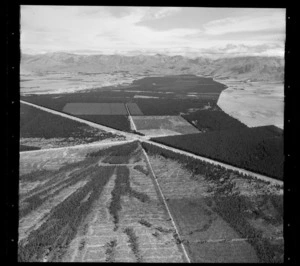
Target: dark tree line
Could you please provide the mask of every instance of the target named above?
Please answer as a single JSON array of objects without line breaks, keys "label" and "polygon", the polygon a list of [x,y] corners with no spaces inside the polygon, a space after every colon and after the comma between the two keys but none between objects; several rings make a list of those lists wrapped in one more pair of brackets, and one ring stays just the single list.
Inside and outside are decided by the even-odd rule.
[{"label": "dark tree line", "polygon": [[195,75],[169,75],[171,76],[157,77],[148,77],[133,81],[133,85],[136,86],[135,90],[163,91],[182,92],[182,91],[189,92],[211,92],[220,93],[224,88],[225,90],[225,85],[215,81],[211,78],[199,77]]},{"label": "dark tree line", "polygon": [[184,150],[189,152],[236,166],[272,177],[279,179],[283,179],[283,165],[284,161],[283,140],[282,134],[273,126],[262,127],[216,131],[206,133],[182,135],[156,138],[152,139],[155,141],[166,145]]},{"label": "dark tree line", "polygon": [[20,145],[20,151],[26,151],[35,150],[39,150],[42,148],[38,147],[25,145]]},{"label": "dark tree line", "polygon": [[[90,142],[91,141],[96,141],[102,139],[104,139],[115,136],[112,133],[96,130],[85,124],[41,110],[37,108],[29,106],[25,104],[21,104],[20,132],[20,138],[43,138],[47,139],[54,138],[91,138]],[[94,133],[101,132],[101,136]]]}]

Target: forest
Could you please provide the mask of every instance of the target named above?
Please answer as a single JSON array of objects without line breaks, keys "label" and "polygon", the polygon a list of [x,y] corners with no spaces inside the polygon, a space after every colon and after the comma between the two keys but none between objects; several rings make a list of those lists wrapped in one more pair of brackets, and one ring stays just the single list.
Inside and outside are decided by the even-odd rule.
[{"label": "forest", "polygon": [[219,93],[224,90],[226,86],[213,80],[212,78],[199,77],[195,75],[170,75],[172,76],[156,77],[148,77],[133,81],[133,85],[137,86],[136,90],[144,89],[142,90],[149,90],[154,91],[158,90],[161,91],[165,91],[182,92],[183,90],[186,92],[214,92]]},{"label": "forest", "polygon": [[204,133],[192,134],[173,136],[154,138],[151,140],[157,142],[202,156],[213,159],[235,166],[282,180],[283,178],[284,151],[283,146],[283,134],[274,126],[262,126],[264,127],[248,128],[243,128],[208,132]]},{"label": "forest", "polygon": [[20,111],[20,138],[43,138],[47,139],[56,138],[90,138],[90,142],[108,138],[116,136],[109,132],[105,132],[98,129],[94,129],[87,125],[64,117],[53,114],[25,104],[21,104]]},{"label": "forest", "polygon": [[199,110],[186,115],[182,115],[183,119],[184,118],[195,126],[202,132],[216,131],[228,129],[243,128],[247,128],[247,126],[238,120],[234,118],[227,114],[217,106],[216,107],[215,105],[214,110]]},{"label": "forest", "polygon": [[[242,239],[246,237],[255,250],[260,262],[265,263],[275,263],[282,262],[283,246],[281,241],[272,242],[272,239],[268,239],[263,236],[263,231],[253,226],[249,221],[254,219],[261,220],[270,225],[278,226],[283,223],[283,199],[281,195],[271,195],[265,194],[254,197],[250,197],[240,194],[239,190],[235,190],[235,183],[230,181],[233,176],[239,177],[242,176],[247,179],[255,180],[251,177],[223,167],[218,165],[214,165],[194,158],[159,147],[155,145],[143,142],[142,146],[150,156],[161,156],[178,162],[183,167],[187,169],[193,174],[191,178],[197,181],[200,175],[206,179],[210,184],[214,184],[214,188],[210,197],[205,198],[206,204],[234,229]],[[203,182],[201,178],[199,182]],[[259,182],[265,182],[260,180]]]}]

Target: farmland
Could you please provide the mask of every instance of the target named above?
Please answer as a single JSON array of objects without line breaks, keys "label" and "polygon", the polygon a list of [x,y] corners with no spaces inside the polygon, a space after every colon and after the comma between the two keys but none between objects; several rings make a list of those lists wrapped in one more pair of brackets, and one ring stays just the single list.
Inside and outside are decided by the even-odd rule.
[{"label": "farmland", "polygon": [[282,180],[283,176],[283,163],[284,159],[283,144],[283,138],[281,130],[273,126],[267,126],[263,127],[251,128],[217,131],[209,132],[202,134],[195,134],[172,136],[157,138],[152,139],[158,142],[203,156],[259,173]]},{"label": "farmland", "polygon": [[201,109],[210,104],[212,106],[216,106],[216,99],[203,98],[197,99],[182,98],[181,96],[175,97],[177,95],[167,94],[160,94],[158,98],[134,98],[135,93],[128,92],[124,89],[123,91],[116,91],[113,93],[109,91],[99,91],[93,90],[83,93],[65,94],[43,95],[29,95],[20,97],[22,100],[62,112],[67,103],[130,103],[128,102],[136,103],[141,111],[145,115],[177,115],[188,112],[190,108],[197,109]]},{"label": "farmland", "polygon": [[[126,104],[131,115],[136,116],[167,116],[165,115],[177,116],[181,114],[187,114],[196,110],[201,110],[209,106],[213,108],[217,108],[216,104],[221,91],[226,88],[225,86],[210,79],[197,77],[192,75],[179,75],[175,76],[171,76],[156,78],[150,80],[140,79],[135,83],[122,87],[109,87],[98,89],[92,89],[80,92],[55,94],[34,95],[26,94],[21,97],[22,100],[55,110],[68,113],[88,120],[99,124],[106,123],[105,125],[124,131],[130,131],[130,123],[126,119],[127,114],[124,104]],[[186,94],[190,91],[197,91],[192,95]],[[135,97],[142,92],[144,97]],[[113,115],[109,119],[104,115]],[[150,85],[153,83],[157,85]]]},{"label": "farmland", "polygon": [[23,150],[44,148],[57,147],[87,143],[104,140],[119,140],[124,139],[124,137],[115,135],[111,133],[102,131],[81,123],[62,117],[49,113],[25,104],[21,104],[20,109],[20,149]]},{"label": "farmland", "polygon": [[145,135],[149,136],[170,135],[187,134],[198,133],[199,131],[180,116],[132,116],[133,120],[137,130]]},{"label": "farmland", "polygon": [[139,107],[136,103],[127,103],[127,107],[129,111],[129,114],[133,116],[143,115],[143,114]]},{"label": "farmland", "polygon": [[68,113],[75,115],[127,115],[127,112],[124,104],[120,103],[67,103],[62,111]]}]

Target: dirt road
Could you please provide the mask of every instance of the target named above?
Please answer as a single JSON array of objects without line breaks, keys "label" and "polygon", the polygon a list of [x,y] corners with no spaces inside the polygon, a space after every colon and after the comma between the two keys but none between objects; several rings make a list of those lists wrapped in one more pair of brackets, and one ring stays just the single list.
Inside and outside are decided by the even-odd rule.
[{"label": "dirt road", "polygon": [[57,115],[71,119],[88,125],[95,128],[116,134],[118,134],[124,136],[129,139],[135,138],[139,138],[139,135],[137,135],[114,129],[106,126],[100,125],[96,123],[95,123],[70,115],[44,107],[30,103],[21,100],[20,102],[24,104],[26,104],[51,113]]}]

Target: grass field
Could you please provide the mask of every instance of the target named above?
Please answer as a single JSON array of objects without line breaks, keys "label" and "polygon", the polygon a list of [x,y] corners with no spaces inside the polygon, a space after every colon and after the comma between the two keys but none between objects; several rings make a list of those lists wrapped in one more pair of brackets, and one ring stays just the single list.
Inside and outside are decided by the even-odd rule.
[{"label": "grass field", "polygon": [[124,104],[122,103],[67,103],[64,107],[62,111],[68,113],[75,115],[127,115],[127,111]]},{"label": "grass field", "polygon": [[133,120],[136,127],[138,131],[144,134],[149,136],[170,135],[186,134],[199,133],[198,129],[193,126],[180,116],[132,116]]}]

